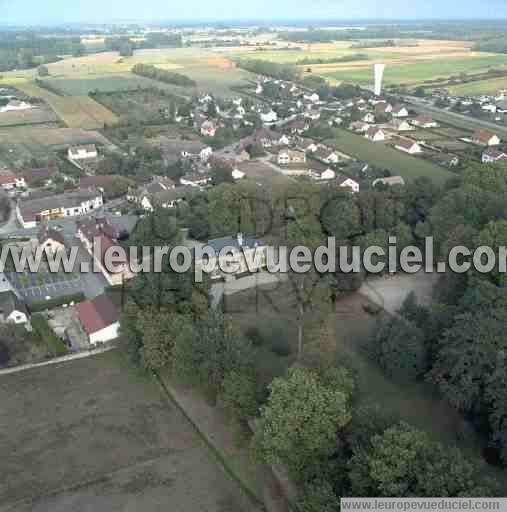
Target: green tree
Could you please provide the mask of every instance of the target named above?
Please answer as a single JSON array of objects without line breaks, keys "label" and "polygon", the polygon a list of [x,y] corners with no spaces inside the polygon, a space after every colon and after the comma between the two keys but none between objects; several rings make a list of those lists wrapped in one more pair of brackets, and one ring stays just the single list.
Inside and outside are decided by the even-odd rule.
[{"label": "green tree", "polygon": [[316,371],[296,367],[289,370],[287,376],[274,379],[269,388],[270,394],[266,405],[262,408],[259,428],[255,437],[255,445],[258,453],[264,461],[270,464],[284,463],[295,478],[301,479],[308,468],[317,463],[320,459],[329,457],[335,451],[337,431],[345,426],[350,420],[349,402],[350,398],[350,388],[341,389],[337,387],[326,386]]},{"label": "green tree", "polygon": [[394,317],[381,320],[380,324],[376,330],[370,341],[371,349],[380,365],[388,375],[406,377],[413,379],[421,377],[427,369],[427,355],[425,345],[425,339],[423,331],[414,324],[405,320]]},{"label": "green tree", "polygon": [[243,337],[224,316],[218,309],[210,309],[206,317],[197,322],[191,336],[181,339],[174,347],[174,362],[175,372],[182,378],[198,385],[207,391],[214,401],[223,387],[224,379],[232,372],[244,373],[250,370],[252,363],[252,353],[250,341]]},{"label": "green tree", "polygon": [[462,497],[491,495],[492,490],[482,483],[478,468],[463,458],[458,449],[445,447],[431,440],[427,434],[404,423],[389,428],[381,435],[374,436],[369,450],[358,450],[351,459],[350,466],[351,493],[356,496],[429,497]]},{"label": "green tree", "polygon": [[338,498],[334,493],[333,488],[327,481],[320,481],[312,482],[304,486],[302,495],[299,497],[295,507],[295,512],[337,512],[340,510]]}]

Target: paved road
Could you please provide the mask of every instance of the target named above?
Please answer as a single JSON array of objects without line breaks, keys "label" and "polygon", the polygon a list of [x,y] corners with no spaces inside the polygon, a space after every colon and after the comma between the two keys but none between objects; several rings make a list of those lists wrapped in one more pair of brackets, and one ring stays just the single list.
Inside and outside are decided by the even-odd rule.
[{"label": "paved road", "polygon": [[[478,128],[484,128],[506,136],[507,136],[507,127],[488,121],[464,115],[430,105],[420,99],[409,96],[404,96],[403,98],[405,102],[412,104],[418,111],[431,114],[438,120],[447,121],[452,124],[453,119],[459,122],[466,122]],[[437,116],[442,116],[442,119],[437,119]]]}]

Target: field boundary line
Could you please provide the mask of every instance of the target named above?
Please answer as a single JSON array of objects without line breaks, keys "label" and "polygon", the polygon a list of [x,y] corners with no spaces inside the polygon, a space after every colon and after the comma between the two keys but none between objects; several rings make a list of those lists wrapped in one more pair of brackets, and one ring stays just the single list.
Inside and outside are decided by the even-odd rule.
[{"label": "field boundary line", "polygon": [[45,361],[37,363],[31,363],[8,368],[0,369],[0,377],[4,375],[8,375],[56,364],[77,360],[101,354],[112,350],[116,348],[116,346],[112,345],[111,346],[103,347],[73,354],[58,357]]},{"label": "field boundary line", "polygon": [[265,506],[262,502],[248,486],[243,481],[227,462],[226,458],[203,431],[199,427],[189,415],[181,403],[177,400],[176,395],[168,384],[162,379],[158,373],[154,371],[153,375],[155,379],[159,384],[164,393],[171,403],[175,405],[180,411],[191,425],[200,438],[202,439],[212,454],[232,480],[236,482],[242,491],[251,502],[263,512],[268,512]]}]

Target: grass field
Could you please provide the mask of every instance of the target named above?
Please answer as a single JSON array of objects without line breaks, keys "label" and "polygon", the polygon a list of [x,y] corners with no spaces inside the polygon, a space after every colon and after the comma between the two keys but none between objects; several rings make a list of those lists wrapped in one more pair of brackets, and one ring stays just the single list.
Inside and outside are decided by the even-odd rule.
[{"label": "grass field", "polygon": [[54,111],[59,118],[70,128],[97,129],[101,128],[106,124],[112,125],[117,123],[118,119],[113,113],[87,96],[60,96],[45,89],[32,82],[17,83],[17,88],[29,96],[37,97],[43,99]]},{"label": "grass field", "polygon": [[507,77],[497,78],[484,80],[448,87],[449,92],[454,95],[464,96],[468,95],[495,94],[501,89],[507,88]]},{"label": "grass field", "polygon": [[[398,63],[387,64],[384,74],[384,82],[388,84],[413,84],[435,79],[448,77],[452,75],[485,71],[492,67],[507,67],[507,55],[500,55],[478,54],[465,58],[438,58],[430,60],[416,60],[410,63]],[[370,67],[343,67],[332,71],[327,67],[312,67],[313,73],[337,81],[348,81],[360,84],[373,84],[373,70],[370,62]]]},{"label": "grass field", "polygon": [[234,482],[229,479],[179,410],[168,401],[151,378],[138,376],[123,364],[118,354],[108,353],[103,355],[7,376],[0,376],[0,399],[2,404],[0,450],[2,462],[0,473],[0,512],[46,512],[60,510],[107,512],[138,510],[149,512],[161,510],[225,512],[239,512],[252,510]]},{"label": "grass field", "polygon": [[346,153],[377,167],[389,169],[394,175],[400,175],[404,178],[409,181],[421,176],[425,176],[430,178],[437,183],[442,184],[448,179],[456,175],[455,174],[439,166],[415,157],[403,153],[395,149],[382,144],[373,143],[358,135],[352,133],[343,129],[336,129],[336,138],[331,142],[339,149]]}]

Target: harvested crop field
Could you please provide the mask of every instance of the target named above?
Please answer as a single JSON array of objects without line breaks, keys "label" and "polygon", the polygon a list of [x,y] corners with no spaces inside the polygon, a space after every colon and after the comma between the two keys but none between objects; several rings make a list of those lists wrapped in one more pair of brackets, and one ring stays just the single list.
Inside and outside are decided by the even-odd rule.
[{"label": "harvested crop field", "polygon": [[43,88],[32,82],[19,83],[16,87],[29,96],[37,97],[42,99],[53,109],[56,114],[65,124],[71,128],[97,129],[101,128],[106,124],[115,124],[118,120],[114,114],[90,98],[85,96],[81,97],[75,96],[60,96]]},{"label": "harvested crop field", "polygon": [[237,512],[253,510],[236,485],[223,471],[181,412],[167,399],[153,379],[137,375],[123,364],[119,354],[111,353],[12,375],[0,377],[0,399],[2,404],[0,450],[2,462],[0,473],[0,512],[46,512],[60,510],[110,512],[133,510],[147,512],[174,510],[180,512]]},{"label": "harvested crop field", "polygon": [[45,107],[39,107],[18,111],[4,112],[0,114],[0,127],[23,125],[55,123],[59,120],[58,119],[54,112]]},{"label": "harvested crop field", "polygon": [[87,131],[76,128],[51,128],[29,127],[13,127],[9,128],[0,129],[0,144],[23,144],[47,147],[54,149],[66,149],[69,145],[74,145],[94,143],[104,145],[110,145],[109,141],[99,133],[94,131]]}]

